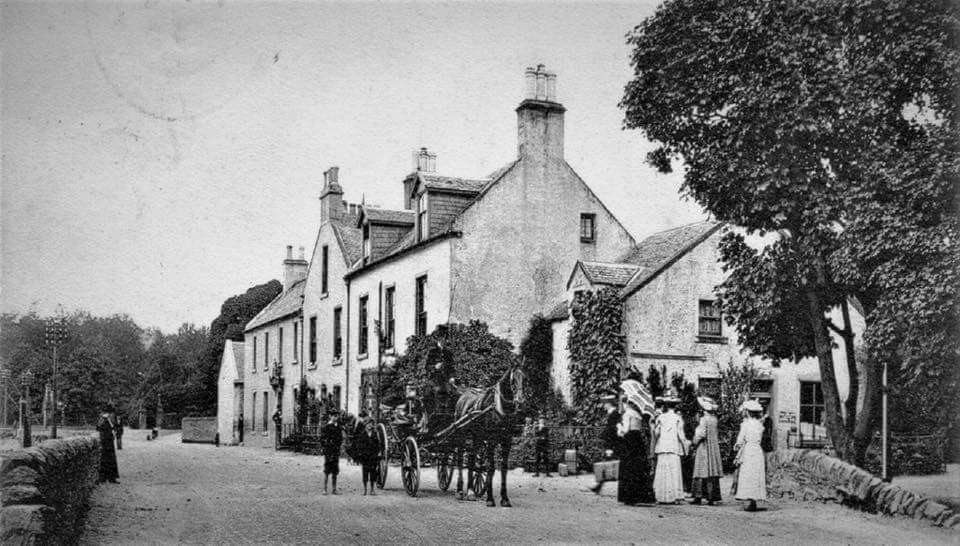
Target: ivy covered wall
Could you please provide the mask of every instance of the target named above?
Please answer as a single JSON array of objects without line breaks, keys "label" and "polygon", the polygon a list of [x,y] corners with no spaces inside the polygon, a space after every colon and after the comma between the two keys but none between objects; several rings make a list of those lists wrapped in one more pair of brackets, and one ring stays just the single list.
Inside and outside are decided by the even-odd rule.
[{"label": "ivy covered wall", "polygon": [[607,288],[594,292],[585,291],[577,293],[571,306],[572,320],[567,346],[570,356],[570,371],[571,393],[578,420],[583,425],[601,425],[604,413],[599,397],[606,391],[615,391],[619,384],[621,373],[626,357],[625,337],[623,331],[623,306],[617,290]]}]

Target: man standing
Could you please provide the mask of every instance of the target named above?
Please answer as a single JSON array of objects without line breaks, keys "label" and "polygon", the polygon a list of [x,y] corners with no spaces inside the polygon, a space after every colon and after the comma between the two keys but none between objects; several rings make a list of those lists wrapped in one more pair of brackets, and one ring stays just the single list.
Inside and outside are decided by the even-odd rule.
[{"label": "man standing", "polygon": [[118,415],[116,419],[115,431],[116,443],[116,449],[121,451],[122,447],[122,438],[124,431],[124,423],[125,419],[122,415]]},{"label": "man standing", "polygon": [[321,448],[324,458],[324,495],[328,494],[328,480],[332,479],[332,494],[337,495],[339,494],[337,487],[337,479],[339,472],[339,462],[340,454],[343,438],[343,433],[338,421],[339,414],[335,412],[330,412],[328,419],[328,423],[322,427],[320,436]]},{"label": "man standing", "polygon": [[[601,433],[601,438],[604,448],[604,460],[613,460],[617,455],[617,451],[616,446],[618,438],[618,434],[617,427],[622,417],[617,408],[617,396],[611,393],[601,397],[606,414],[604,429]],[[589,489],[596,494],[600,494],[604,481],[597,481],[595,485]]]}]

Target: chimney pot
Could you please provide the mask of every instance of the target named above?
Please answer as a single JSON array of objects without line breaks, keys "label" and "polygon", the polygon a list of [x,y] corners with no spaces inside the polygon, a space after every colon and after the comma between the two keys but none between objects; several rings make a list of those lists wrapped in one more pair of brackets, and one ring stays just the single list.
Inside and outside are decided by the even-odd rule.
[{"label": "chimney pot", "polygon": [[426,147],[421,147],[419,151],[415,151],[413,155],[414,157],[414,170],[424,172],[436,172],[437,162],[437,157],[436,153],[429,152]]},{"label": "chimney pot", "polygon": [[552,73],[546,73],[546,100],[550,102],[556,102],[556,74]]},{"label": "chimney pot", "polygon": [[286,248],[286,259],[291,260],[293,259],[293,246],[291,245],[287,245]]},{"label": "chimney pot", "polygon": [[299,247],[299,252],[298,259],[301,260],[305,260],[305,249],[304,245]]},{"label": "chimney pot", "polygon": [[525,92],[524,99],[534,99],[536,95],[536,70],[532,67],[527,67],[525,71]]}]

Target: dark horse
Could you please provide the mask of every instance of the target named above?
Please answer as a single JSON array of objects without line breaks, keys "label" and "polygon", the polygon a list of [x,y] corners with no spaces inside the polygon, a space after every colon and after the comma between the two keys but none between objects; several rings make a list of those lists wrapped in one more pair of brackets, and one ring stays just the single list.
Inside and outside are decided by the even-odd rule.
[{"label": "dark horse", "polygon": [[504,507],[511,506],[507,493],[506,480],[509,454],[515,429],[518,411],[524,400],[523,388],[524,376],[521,363],[514,363],[493,386],[483,389],[465,389],[456,401],[454,422],[477,411],[482,413],[458,434],[461,439],[456,460],[458,474],[456,491],[463,497],[462,459],[466,438],[471,439],[468,464],[468,492],[474,495],[478,485],[473,481],[474,461],[478,454],[482,456],[479,465],[485,469],[486,506],[496,506],[492,491],[496,446],[500,447],[501,477],[500,504]]}]

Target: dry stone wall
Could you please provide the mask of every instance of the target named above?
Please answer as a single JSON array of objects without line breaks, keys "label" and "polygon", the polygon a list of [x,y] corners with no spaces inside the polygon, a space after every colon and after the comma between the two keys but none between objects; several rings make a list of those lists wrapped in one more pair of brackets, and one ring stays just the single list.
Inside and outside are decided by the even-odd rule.
[{"label": "dry stone wall", "polygon": [[860,468],[814,450],[785,449],[770,453],[768,479],[771,496],[838,503],[871,512],[925,519],[938,526],[960,529],[960,515],[947,506],[888,483]]},{"label": "dry stone wall", "polygon": [[88,505],[89,496],[97,483],[100,454],[100,442],[94,437],[85,436],[47,441],[35,447],[8,451],[0,455],[0,543],[5,545],[22,544],[67,544],[76,542]]}]

